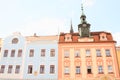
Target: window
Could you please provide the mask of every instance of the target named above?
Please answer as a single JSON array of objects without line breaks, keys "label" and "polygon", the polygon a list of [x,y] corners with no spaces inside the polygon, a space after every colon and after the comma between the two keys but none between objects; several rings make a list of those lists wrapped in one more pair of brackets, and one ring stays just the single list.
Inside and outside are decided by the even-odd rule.
[{"label": "window", "polygon": [[80,74],[80,66],[76,66],[76,74]]},{"label": "window", "polygon": [[86,57],[90,57],[90,50],[86,50]]},{"label": "window", "polygon": [[96,51],[96,53],[97,57],[101,57],[101,52],[98,48]]},{"label": "window", "polygon": [[106,54],[106,57],[110,57],[111,55],[110,54],[110,50],[108,49],[105,50]]},{"label": "window", "polygon": [[11,50],[11,57],[14,57],[15,55],[15,50]]},{"label": "window", "polygon": [[4,50],[4,57],[7,57],[8,55],[8,50]]},{"label": "window", "polygon": [[69,50],[65,50],[64,52],[64,56],[65,58],[69,58]]},{"label": "window", "polygon": [[69,67],[65,67],[64,70],[64,74],[69,74],[70,70],[69,72]]},{"label": "window", "polygon": [[1,65],[0,73],[4,73],[5,67],[5,65]]},{"label": "window", "polygon": [[55,55],[55,49],[51,49],[50,54],[51,57],[54,57]]},{"label": "window", "polygon": [[18,74],[20,71],[20,65],[16,65],[15,72],[16,73]]},{"label": "window", "polygon": [[87,73],[90,74],[92,73],[91,68],[91,66],[87,66]]},{"label": "window", "polygon": [[17,44],[18,42],[18,38],[14,38],[12,41],[12,44]]},{"label": "window", "polygon": [[113,71],[112,70],[112,66],[110,65],[108,65],[108,73],[112,73]]},{"label": "window", "polygon": [[80,53],[79,50],[76,50],[75,53],[75,57],[80,57]]},{"label": "window", "polygon": [[98,72],[99,74],[103,74],[103,67],[102,66],[98,66]]},{"label": "window", "polygon": [[32,64],[31,66],[30,64],[28,67],[28,74],[32,74],[33,68]]},{"label": "window", "polygon": [[22,49],[18,50],[18,57],[21,57],[22,55]]},{"label": "window", "polygon": [[1,46],[0,48],[0,53],[1,51]]},{"label": "window", "polygon": [[12,70],[13,66],[11,65],[9,65],[8,69],[8,73],[12,73]]},{"label": "window", "polygon": [[44,57],[45,55],[45,49],[41,49],[41,56]]},{"label": "window", "polygon": [[32,49],[30,49],[29,57],[33,57],[34,55],[34,50]]},{"label": "window", "polygon": [[40,65],[40,73],[43,74],[45,70],[44,65]]},{"label": "window", "polygon": [[55,66],[54,65],[50,65],[50,73],[55,73]]}]

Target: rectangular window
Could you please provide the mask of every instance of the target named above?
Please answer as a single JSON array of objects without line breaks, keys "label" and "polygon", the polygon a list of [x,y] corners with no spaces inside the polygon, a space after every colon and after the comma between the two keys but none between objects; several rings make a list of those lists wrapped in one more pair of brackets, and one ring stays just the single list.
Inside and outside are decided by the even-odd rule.
[{"label": "rectangular window", "polygon": [[102,66],[98,66],[98,72],[99,74],[103,74],[103,67]]},{"label": "rectangular window", "polygon": [[40,65],[40,74],[44,74],[45,69],[44,65]]},{"label": "rectangular window", "polygon": [[64,56],[65,58],[69,58],[69,50],[65,50],[64,52]]},{"label": "rectangular window", "polygon": [[15,50],[11,50],[11,57],[14,57],[15,55]]},{"label": "rectangular window", "polygon": [[18,55],[16,56],[21,57],[22,55],[22,49],[21,49],[19,50],[18,51]]},{"label": "rectangular window", "polygon": [[113,72],[112,67],[111,65],[108,65],[108,73],[112,73]]},{"label": "rectangular window", "polygon": [[55,66],[54,65],[50,65],[50,73],[55,73]]},{"label": "rectangular window", "polygon": [[80,66],[76,66],[76,74],[80,74]]},{"label": "rectangular window", "polygon": [[41,56],[44,57],[45,55],[45,49],[41,49]]},{"label": "rectangular window", "polygon": [[106,56],[106,57],[110,57],[111,55],[110,54],[110,50],[108,49],[105,50]]},{"label": "rectangular window", "polygon": [[4,57],[7,57],[8,55],[8,50],[4,50]]},{"label": "rectangular window", "polygon": [[64,70],[64,74],[69,74],[70,72],[69,67],[65,67]]},{"label": "rectangular window", "polygon": [[96,53],[97,57],[101,57],[101,52],[98,48],[96,51]]},{"label": "rectangular window", "polygon": [[0,53],[1,51],[1,46],[0,48]]},{"label": "rectangular window", "polygon": [[28,74],[32,74],[33,70],[33,66],[31,65],[29,65],[28,68]]},{"label": "rectangular window", "polygon": [[20,65],[16,65],[15,72],[17,75],[20,71]]},{"label": "rectangular window", "polygon": [[80,57],[80,52],[81,51],[77,50],[75,52],[75,57]]},{"label": "rectangular window", "polygon": [[11,65],[9,65],[8,69],[8,73],[12,73],[12,70],[13,66]]},{"label": "rectangular window", "polygon": [[29,57],[33,57],[34,55],[34,49],[30,49]]},{"label": "rectangular window", "polygon": [[86,57],[90,57],[90,50],[86,50]]},{"label": "rectangular window", "polygon": [[91,66],[87,66],[87,73],[89,74],[93,73],[92,72]]},{"label": "rectangular window", "polygon": [[5,65],[1,65],[0,73],[4,73],[5,67]]},{"label": "rectangular window", "polygon": [[53,57],[55,56],[55,49],[51,49],[50,52],[50,56]]}]

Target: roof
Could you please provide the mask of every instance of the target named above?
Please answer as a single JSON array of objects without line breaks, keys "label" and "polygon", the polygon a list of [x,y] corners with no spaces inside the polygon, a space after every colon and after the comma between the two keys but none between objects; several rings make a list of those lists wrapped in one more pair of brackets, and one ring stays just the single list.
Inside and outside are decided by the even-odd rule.
[{"label": "roof", "polygon": [[[68,42],[81,42],[82,39],[82,42],[117,42],[113,40],[113,38],[112,36],[111,33],[108,32],[105,32],[106,31],[90,32],[90,37],[80,38],[78,31],[77,33],[61,33],[59,38],[59,43],[61,43],[61,42],[67,42],[68,43]],[[71,41],[65,41],[65,37],[66,35],[71,35],[71,38],[72,40]],[[105,35],[106,39],[101,39],[101,35]],[[86,38],[86,39],[88,39],[88,41],[83,41]],[[93,41],[92,41],[93,38]],[[89,40],[90,40],[90,41]]]}]

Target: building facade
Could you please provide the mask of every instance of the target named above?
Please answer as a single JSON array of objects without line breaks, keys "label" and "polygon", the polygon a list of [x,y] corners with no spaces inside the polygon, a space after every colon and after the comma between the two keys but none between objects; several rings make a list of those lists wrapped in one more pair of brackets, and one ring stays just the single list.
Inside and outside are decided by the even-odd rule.
[{"label": "building facade", "polygon": [[76,33],[75,34],[73,30],[70,30],[70,33],[61,33],[59,38],[58,51],[59,52],[58,59],[58,69],[59,67],[58,74],[58,80],[120,80],[120,77],[118,67],[116,51],[115,44],[116,43],[113,39],[111,33],[102,31],[98,32],[90,32],[90,25],[86,20],[86,16],[83,11],[83,8],[82,10],[82,14],[80,18],[81,20],[81,22],[78,26],[78,32]]},{"label": "building facade", "polygon": [[118,46],[116,47],[117,53],[117,58],[119,66],[119,73],[120,71],[120,46]]},{"label": "building facade", "polygon": [[3,41],[3,42],[1,46],[1,50],[0,67],[0,80],[57,80],[58,71],[58,43],[58,36],[35,36],[37,35],[32,36],[24,37],[19,33],[16,33],[8,37],[6,37]]}]

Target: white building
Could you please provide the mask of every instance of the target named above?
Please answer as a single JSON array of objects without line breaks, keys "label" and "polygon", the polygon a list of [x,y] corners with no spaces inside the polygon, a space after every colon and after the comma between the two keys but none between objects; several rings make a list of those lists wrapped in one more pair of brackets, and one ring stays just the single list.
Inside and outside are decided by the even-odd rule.
[{"label": "white building", "polygon": [[58,76],[58,43],[58,36],[35,36],[37,35],[25,37],[21,36],[21,34],[17,33],[14,34],[4,39],[1,47],[1,51],[0,66],[0,80],[57,80]]}]

